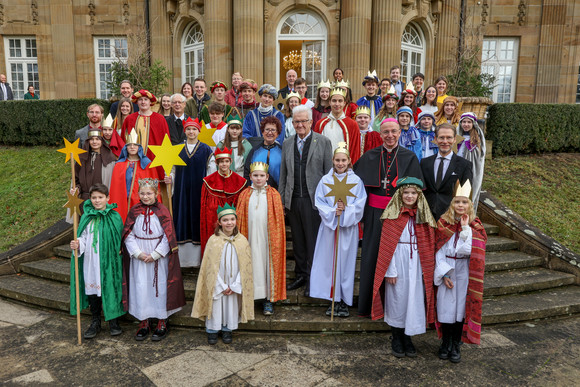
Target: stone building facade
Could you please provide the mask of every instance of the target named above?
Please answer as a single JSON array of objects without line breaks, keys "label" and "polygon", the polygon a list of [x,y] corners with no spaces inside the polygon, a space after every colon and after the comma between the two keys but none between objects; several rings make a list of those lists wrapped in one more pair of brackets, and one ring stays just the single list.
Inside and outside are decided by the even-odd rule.
[{"label": "stone building facade", "polygon": [[580,0],[0,0],[0,72],[5,73],[20,99],[29,84],[34,84],[43,99],[95,97],[110,97],[104,82],[114,57],[126,57],[132,50],[130,35],[142,30],[141,36],[150,42],[152,59],[158,59],[173,72],[172,91],[179,90],[182,83],[201,75],[209,82],[219,79],[229,83],[232,72],[237,71],[259,83],[268,82],[283,88],[286,68],[294,63],[313,89],[318,80],[331,79],[334,67],[341,67],[351,83],[355,97],[363,93],[361,82],[367,71],[376,69],[379,77],[386,77],[392,65],[401,65],[404,78],[417,71],[425,73],[427,85],[439,75],[447,74],[456,62],[459,48],[477,49],[483,70],[495,74],[498,80],[493,100],[503,102],[580,103]]}]

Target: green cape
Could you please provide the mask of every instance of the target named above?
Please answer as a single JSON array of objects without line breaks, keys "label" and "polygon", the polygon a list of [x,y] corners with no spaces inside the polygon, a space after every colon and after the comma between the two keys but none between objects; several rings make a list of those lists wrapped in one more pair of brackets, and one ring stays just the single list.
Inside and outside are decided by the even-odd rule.
[{"label": "green cape", "polygon": [[[98,232],[101,279],[101,292],[104,315],[106,321],[116,318],[124,314],[122,303],[122,260],[120,252],[123,223],[120,215],[112,209],[117,208],[117,204],[108,204],[104,210],[98,211],[94,208],[90,200],[86,200],[83,207],[84,211],[79,224],[77,235],[81,236],[83,231],[93,220],[98,221]],[[79,258],[79,272],[80,306],[81,310],[88,307],[88,298],[84,291],[85,286],[83,274],[84,253]],[[70,315],[76,315],[75,271],[74,256],[71,255],[70,304]]]}]

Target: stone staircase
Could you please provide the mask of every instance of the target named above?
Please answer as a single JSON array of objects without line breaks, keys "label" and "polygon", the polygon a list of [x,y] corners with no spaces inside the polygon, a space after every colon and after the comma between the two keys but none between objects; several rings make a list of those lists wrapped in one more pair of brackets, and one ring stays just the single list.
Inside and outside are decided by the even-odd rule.
[{"label": "stone staircase", "polygon": [[[489,325],[580,313],[580,286],[575,285],[575,275],[543,268],[543,258],[519,252],[519,242],[498,235],[500,227],[485,223],[488,236],[483,312],[483,324]],[[54,248],[54,257],[18,264],[19,273],[0,277],[0,297],[32,305],[69,312],[70,249],[67,244]],[[256,306],[255,320],[241,325],[240,329],[262,331],[316,332],[339,331],[344,332],[381,331],[390,330],[386,323],[356,316],[356,308],[351,308],[351,318],[337,318],[332,322],[324,313],[328,305],[327,301],[303,297],[303,289],[288,292],[288,300],[276,303],[274,316],[262,316],[260,304]],[[198,269],[184,268],[183,273],[187,303],[184,310],[170,318],[172,325],[203,328],[203,322],[189,317],[195,292]],[[291,282],[294,277],[294,266],[291,236],[287,230],[287,281]],[[360,261],[356,263],[355,305],[358,298],[358,280]]]}]

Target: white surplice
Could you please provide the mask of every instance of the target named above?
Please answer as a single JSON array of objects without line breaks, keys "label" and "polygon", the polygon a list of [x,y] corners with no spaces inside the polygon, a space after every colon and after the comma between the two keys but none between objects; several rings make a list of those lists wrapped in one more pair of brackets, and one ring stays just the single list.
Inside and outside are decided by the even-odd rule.
[{"label": "white surplice", "polygon": [[[352,305],[356,261],[358,249],[359,233],[358,225],[362,217],[367,196],[361,179],[350,169],[345,173],[336,175],[340,181],[346,177],[348,183],[356,183],[350,192],[357,197],[348,197],[345,209],[340,217],[340,221],[336,278],[336,288],[334,294],[335,301],[343,300],[348,306]],[[336,205],[334,205],[335,196],[325,197],[331,189],[323,183],[333,184],[333,170],[323,176],[317,187],[315,195],[315,204],[321,217],[321,222],[318,232],[310,278],[310,297],[331,300],[331,289],[333,282],[333,271],[335,244],[335,231],[337,227]]]},{"label": "white surplice", "polygon": [[328,115],[329,120],[327,124],[323,127],[322,133],[325,137],[329,138],[332,144],[332,149],[336,149],[339,142],[346,142],[346,139],[344,137],[344,133],[342,128],[338,122],[338,120],[345,118],[345,115],[343,111],[338,119],[332,114],[332,113]]},{"label": "white surplice", "polygon": [[[436,263],[434,275],[434,284],[438,286],[437,295],[437,318],[440,323],[452,323],[464,321],[465,313],[465,308],[469,277],[469,258],[471,254],[472,240],[472,230],[470,226],[463,226],[455,245],[456,234],[449,239],[436,254]],[[448,289],[443,283],[443,275],[448,274],[454,285],[452,289]],[[447,258],[448,256],[462,258],[460,259]]]},{"label": "white surplice", "polygon": [[[219,331],[224,326],[231,330],[237,329],[240,317],[240,313],[242,286],[237,253],[234,247],[231,243],[225,243],[221,255],[219,270],[214,288],[211,318],[206,320],[206,328]],[[234,293],[227,296],[222,293],[229,287]]]},{"label": "white surplice", "polygon": [[426,327],[425,295],[424,284],[415,231],[414,229],[412,238],[409,229],[413,221],[409,220],[403,230],[386,273],[384,277],[397,277],[396,285],[385,283],[385,310],[384,321],[392,327],[405,328],[405,334],[410,336],[425,333]]},{"label": "white surplice", "polygon": [[[125,240],[125,244],[131,257],[129,272],[130,277],[129,300],[129,313],[139,320],[150,318],[166,319],[172,314],[182,309],[180,308],[168,312],[166,308],[167,292],[168,262],[167,255],[171,250],[166,236],[158,218],[155,214],[150,214],[150,226],[151,234],[143,230],[145,216],[141,213],[137,218],[133,228]],[[151,255],[157,262],[147,263],[137,258],[142,252]],[[155,269],[155,263],[158,262],[157,285],[154,287]]]},{"label": "white surplice", "polygon": [[86,295],[94,295],[101,296],[100,255],[100,241],[97,239],[95,248],[92,246],[94,241],[93,227],[99,227],[95,224],[95,220],[91,220],[89,224],[86,226],[81,235],[77,240],[79,241],[79,248],[78,250],[79,256],[84,254],[83,261],[83,275],[85,286],[84,291]]},{"label": "white surplice", "polygon": [[266,188],[256,189],[252,184],[252,193],[249,199],[248,210],[248,239],[250,244],[252,255],[252,263],[254,290],[254,299],[270,299],[269,256],[268,223],[268,210]]}]

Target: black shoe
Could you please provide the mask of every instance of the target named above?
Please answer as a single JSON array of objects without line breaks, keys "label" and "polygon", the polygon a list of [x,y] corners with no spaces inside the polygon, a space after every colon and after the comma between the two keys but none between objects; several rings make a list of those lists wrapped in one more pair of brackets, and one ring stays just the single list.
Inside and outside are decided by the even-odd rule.
[{"label": "black shoe", "polygon": [[405,353],[403,345],[403,341],[404,329],[402,328],[396,328],[392,327],[392,354],[396,357],[401,358],[405,357]]},{"label": "black shoe", "polygon": [[336,313],[335,313],[338,317],[342,317],[344,318],[349,317],[349,310],[347,304],[343,301],[341,301],[338,306],[338,309]]},{"label": "black shoe", "polygon": [[412,342],[411,337],[405,334],[403,336],[403,343],[404,351],[406,356],[409,357],[413,358],[417,356],[417,353],[415,348]]},{"label": "black shoe", "polygon": [[116,336],[121,335],[123,331],[122,330],[118,323],[118,321],[117,319],[113,319],[109,321],[110,336]]},{"label": "black shoe", "polygon": [[294,290],[299,288],[303,286],[307,283],[307,279],[306,278],[301,276],[302,277],[298,277],[295,281],[288,285],[287,286],[287,290]]},{"label": "black shoe", "polygon": [[441,323],[442,337],[442,342],[438,352],[439,359],[445,360],[449,359],[449,355],[451,351],[452,344],[452,340],[451,325],[449,324]]},{"label": "black shoe", "polygon": [[461,355],[460,350],[461,340],[463,329],[463,322],[456,322],[452,327],[453,332],[452,337],[452,347],[449,356],[449,360],[454,363],[459,363],[461,360]]},{"label": "black shoe", "polygon": [[218,333],[208,333],[208,344],[213,345],[217,344],[218,338]]},{"label": "black shoe", "polygon": [[230,331],[222,331],[222,340],[224,344],[228,344],[232,343],[233,338],[232,337],[232,332]]},{"label": "black shoe", "polygon": [[154,332],[151,339],[153,341],[160,341],[166,337],[168,332],[168,328],[165,320],[161,319],[160,319]]},{"label": "black shoe", "polygon": [[[327,317],[332,315],[332,303],[331,303],[325,313]],[[336,303],[335,301],[334,308],[334,314],[335,316],[339,313],[338,312],[339,303]]]},{"label": "black shoe", "polygon": [[310,288],[310,287],[309,283],[306,283],[304,291],[304,296],[306,297],[310,297],[310,292],[309,294]]},{"label": "black shoe", "polygon": [[84,333],[84,338],[87,339],[91,339],[95,337],[101,330],[101,325],[100,318],[93,317],[93,318],[90,325]]},{"label": "black shoe", "polygon": [[135,336],[136,341],[141,341],[145,340],[148,335],[149,335],[150,329],[148,320],[144,320],[140,322],[139,329],[137,332]]}]

